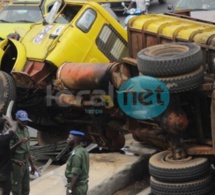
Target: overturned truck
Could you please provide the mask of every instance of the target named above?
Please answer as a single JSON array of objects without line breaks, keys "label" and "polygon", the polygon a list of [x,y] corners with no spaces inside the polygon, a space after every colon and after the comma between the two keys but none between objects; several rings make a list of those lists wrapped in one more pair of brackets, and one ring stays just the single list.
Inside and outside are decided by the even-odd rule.
[{"label": "overturned truck", "polygon": [[128,30],[129,54],[130,58],[123,59],[129,64],[136,66],[138,70],[141,74],[153,76],[164,82],[168,88],[170,93],[170,101],[165,111],[158,117],[148,120],[137,121],[142,125],[132,125],[134,139],[143,142],[150,142],[167,150],[156,154],[150,158],[149,165],[149,169],[151,176],[150,181],[153,194],[208,194],[211,186],[210,169],[209,165],[214,163],[215,129],[214,125],[215,121],[214,115],[215,109],[214,94],[214,39],[215,31],[214,24],[185,16],[176,14],[151,14],[149,15],[141,16],[130,20]]},{"label": "overturned truck", "polygon": [[[11,39],[4,40],[0,44],[1,70],[0,74],[1,96],[1,110],[4,111],[11,99],[15,100],[17,109],[24,109],[28,111],[30,118],[34,121],[30,125],[39,130],[39,144],[52,143],[66,138],[69,130],[73,128],[84,131],[91,142],[95,142],[101,147],[111,149],[119,149],[125,145],[124,133],[132,133],[135,140],[152,144],[165,150],[171,147],[172,153],[164,152],[150,161],[150,171],[153,177],[151,181],[155,193],[161,184],[164,188],[164,194],[173,194],[180,189],[186,190],[192,188],[196,193],[202,190],[208,192],[210,179],[208,173],[209,161],[204,158],[194,158],[190,156],[207,156],[213,164],[215,137],[215,123],[214,60],[215,53],[214,48],[215,26],[211,23],[207,23],[169,14],[155,14],[143,15],[130,19],[128,27],[128,44],[126,34],[116,21],[108,16],[101,19],[106,13],[96,3],[70,2],[63,7],[60,5],[62,13],[57,12],[55,20],[34,25],[19,41]],[[61,24],[63,12],[69,5],[73,7],[76,15],[68,24]],[[161,107],[165,104],[166,108],[154,116],[157,111],[156,107],[147,107],[152,99],[147,99],[152,92],[157,92],[156,101]],[[147,88],[142,88],[142,77],[146,83],[153,85],[153,78],[165,84],[159,85],[158,91],[151,91]],[[78,40],[76,35],[71,45],[65,48],[63,44],[68,43],[72,33],[81,33],[87,33]],[[90,32],[97,20],[101,20],[98,24],[101,29],[98,35],[92,38],[96,31]],[[162,95],[163,90],[160,86],[168,88],[168,105],[163,100]],[[132,111],[132,106],[139,101],[145,106],[137,105],[137,110]],[[134,93],[136,84],[142,90],[140,95]],[[120,100],[130,105],[129,109],[120,106]],[[87,40],[86,48],[77,46]],[[171,181],[180,182],[177,186],[167,183]],[[201,179],[194,183],[190,181],[198,178]],[[91,32],[90,40],[85,37]],[[88,48],[92,40],[96,41]],[[184,183],[180,181],[188,181],[184,187]],[[119,97],[122,92],[126,95]],[[168,193],[169,187],[173,190]],[[105,25],[100,25],[102,20]],[[95,7],[98,13],[95,15]],[[200,189],[195,187],[200,185]]]}]

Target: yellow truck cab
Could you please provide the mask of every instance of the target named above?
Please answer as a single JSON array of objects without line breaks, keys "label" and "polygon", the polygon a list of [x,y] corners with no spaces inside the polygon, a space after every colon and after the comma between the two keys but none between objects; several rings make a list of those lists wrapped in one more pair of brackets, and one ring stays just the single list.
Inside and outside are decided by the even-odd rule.
[{"label": "yellow truck cab", "polygon": [[43,17],[42,15],[48,13],[53,5],[55,1],[53,0],[47,0],[43,2],[43,5],[40,5],[40,1],[38,0],[18,0],[5,6],[3,10],[1,10],[0,15],[0,30],[1,28],[0,35],[0,40],[1,40],[7,37],[10,33],[14,33],[15,32],[17,27],[22,28],[26,30],[30,29],[31,25],[36,22],[41,21]]},{"label": "yellow truck cab", "polygon": [[[49,13],[45,17],[42,22],[33,24],[30,29],[26,31],[17,31],[20,35],[21,39],[17,40],[11,38],[0,41],[0,88],[2,96],[0,94],[0,109],[4,114],[10,101],[14,99],[16,108],[14,110],[21,109],[26,110],[33,121],[31,126],[37,129],[41,132],[38,139],[40,143],[50,143],[50,140],[56,141],[45,135],[47,131],[56,132],[57,139],[61,138],[65,140],[68,128],[77,128],[71,120],[85,117],[83,112],[92,113],[88,110],[78,109],[83,104],[89,107],[95,103],[99,106],[104,106],[108,109],[114,106],[111,100],[112,89],[109,90],[109,85],[113,84],[116,89],[129,75],[128,71],[121,61],[122,58],[128,55],[127,32],[119,22],[106,11],[106,8],[95,2],[72,1],[66,0],[64,2],[56,1]],[[61,104],[67,96],[78,110],[72,108]],[[104,134],[99,137],[104,146],[108,146]],[[113,136],[121,140],[119,148],[123,146],[124,141],[123,136]],[[92,139],[98,139],[96,134],[91,133]],[[94,129],[99,127],[91,122],[91,127]],[[79,127],[86,124],[80,120]],[[94,93],[103,90],[99,96]],[[81,96],[79,92],[86,93]],[[116,140],[112,143],[115,147]],[[87,117],[92,116],[87,113]],[[94,94],[92,98],[90,94]],[[44,141],[43,138],[49,141]]]},{"label": "yellow truck cab", "polygon": [[32,87],[44,86],[44,81],[60,67],[64,62],[110,62],[119,61],[122,57],[127,56],[128,52],[127,45],[127,33],[117,20],[112,17],[104,8],[97,3],[93,2],[72,1],[66,0],[64,3],[56,2],[49,14],[46,17],[43,22],[34,24],[24,35],[19,42],[13,39],[5,40],[0,43],[1,70],[11,73],[15,80],[17,86],[25,88],[31,86]]}]

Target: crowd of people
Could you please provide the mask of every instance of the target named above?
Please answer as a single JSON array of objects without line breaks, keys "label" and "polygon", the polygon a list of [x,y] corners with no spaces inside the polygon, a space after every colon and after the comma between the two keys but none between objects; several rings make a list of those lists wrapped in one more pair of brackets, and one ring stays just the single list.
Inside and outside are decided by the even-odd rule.
[{"label": "crowd of people", "polygon": [[[8,195],[12,192],[13,195],[30,195],[30,173],[33,174],[36,170],[30,152],[30,137],[27,124],[30,120],[26,111],[22,110],[16,111],[16,121],[0,113],[0,195]],[[66,195],[86,195],[88,188],[89,166],[89,155],[85,148],[83,148],[82,143],[85,133],[75,130],[71,130],[69,134],[67,140],[67,144],[72,147],[72,151],[68,159],[66,168],[65,172],[65,176],[67,180],[66,191]]]}]

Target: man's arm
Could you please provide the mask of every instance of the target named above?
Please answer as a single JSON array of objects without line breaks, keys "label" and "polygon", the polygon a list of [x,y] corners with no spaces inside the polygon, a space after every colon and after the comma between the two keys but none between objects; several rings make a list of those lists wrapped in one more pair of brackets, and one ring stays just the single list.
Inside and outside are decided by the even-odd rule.
[{"label": "man's arm", "polygon": [[[81,156],[75,154],[72,158],[72,175],[70,184],[70,188],[68,189],[73,190],[78,180],[79,176],[80,174],[81,176],[81,171],[82,163]],[[70,194],[72,194],[71,192]]]},{"label": "man's arm", "polygon": [[11,159],[13,163],[14,163],[20,166],[21,167],[23,167],[25,164],[23,161],[15,159]]},{"label": "man's arm", "polygon": [[18,147],[23,143],[26,143],[28,140],[28,138],[23,138],[21,139],[16,143],[10,147],[10,149],[13,153],[17,148]]},{"label": "man's arm", "polygon": [[[78,177],[77,175],[73,175],[71,179],[70,188],[68,189],[73,190],[76,183],[77,183]],[[67,192],[70,194],[73,194],[71,193]]]},{"label": "man's arm", "polygon": [[34,174],[36,170],[36,169],[33,162],[31,155],[29,153],[29,159],[28,157],[29,161],[29,162],[31,166],[31,174]]},{"label": "man's arm", "polygon": [[17,122],[8,117],[4,115],[2,117],[4,118],[7,125],[9,125],[9,127],[8,131],[12,131],[15,132],[17,128]]},{"label": "man's arm", "polygon": [[133,7],[134,1],[132,0],[131,1],[128,7],[128,10],[132,8]]}]

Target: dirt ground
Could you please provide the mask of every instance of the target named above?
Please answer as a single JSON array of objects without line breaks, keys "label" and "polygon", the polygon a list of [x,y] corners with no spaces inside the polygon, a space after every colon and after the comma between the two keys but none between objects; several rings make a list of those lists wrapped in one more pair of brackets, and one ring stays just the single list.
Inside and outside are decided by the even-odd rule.
[{"label": "dirt ground", "polygon": [[137,181],[136,181],[125,188],[118,191],[113,194],[114,195],[135,195],[141,192],[141,191],[149,186],[149,174],[148,177],[144,178],[143,180]]},{"label": "dirt ground", "polygon": [[[107,194],[116,195],[136,195],[144,189],[149,187],[149,178],[147,165],[148,159],[147,151],[152,153],[155,151],[148,149],[148,150],[138,147],[137,143],[128,135],[126,137],[127,145],[129,144],[131,148],[137,152],[147,154],[143,156],[145,160],[136,154],[134,155],[115,152],[95,153],[90,153],[91,158],[91,164],[89,184],[89,194],[101,194],[99,190],[101,190]],[[52,188],[56,187],[56,185],[60,195],[60,187],[63,186],[63,181],[61,181],[64,176],[63,170],[61,166],[52,164],[47,168],[45,176],[42,181],[36,179],[38,181],[32,181],[31,184],[32,195],[36,195],[47,191],[53,190]],[[49,189],[44,188],[44,183],[50,182],[54,181],[54,186]],[[47,161],[42,162],[36,162],[37,168],[42,168]],[[147,193],[143,195],[148,195]],[[40,190],[38,193],[38,189]]]}]

